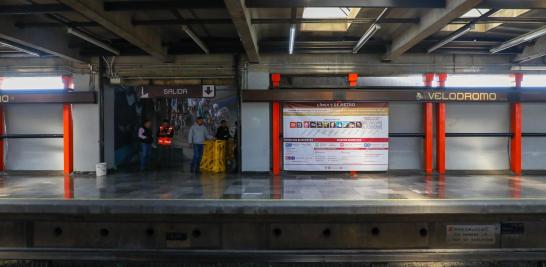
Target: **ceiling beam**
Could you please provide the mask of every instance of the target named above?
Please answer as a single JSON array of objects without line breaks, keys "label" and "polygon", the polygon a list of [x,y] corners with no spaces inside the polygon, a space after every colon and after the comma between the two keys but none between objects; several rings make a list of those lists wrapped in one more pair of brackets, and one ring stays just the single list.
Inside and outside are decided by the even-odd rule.
[{"label": "ceiling beam", "polygon": [[247,57],[249,62],[254,63],[259,63],[259,54],[258,39],[254,28],[251,23],[251,17],[249,11],[244,4],[244,0],[225,0],[226,7],[232,19],[234,25],[238,33],[239,37],[246,52]]},{"label": "ceiling beam", "polygon": [[[488,17],[486,18],[480,19],[480,21],[476,22],[476,24],[493,23],[499,23],[522,24],[542,24],[546,23],[546,17]],[[457,18],[450,23],[453,24],[465,24],[470,22],[474,19],[472,18]]]},{"label": "ceiling beam", "polygon": [[73,11],[70,7],[64,5],[58,4],[36,4],[32,5],[0,5],[0,15],[16,15],[35,14],[56,13]]},{"label": "ceiling beam", "polygon": [[521,53],[517,55],[514,59],[515,62],[522,62],[527,61],[545,56],[546,56],[546,36],[540,38],[536,40],[534,44],[526,47]]},{"label": "ceiling beam", "polygon": [[[321,19],[299,18],[294,19],[284,18],[269,18],[271,19],[263,18],[259,19],[251,19],[252,24],[297,24],[320,23],[356,23],[367,24],[375,22],[376,18],[371,18],[333,19],[325,18]],[[381,21],[382,24],[410,23],[414,24],[419,22],[419,18],[383,18]]]},{"label": "ceiling beam", "polygon": [[126,11],[149,10],[159,10],[182,9],[202,9],[221,8],[225,8],[223,0],[183,0],[174,1],[157,0],[153,1],[126,1],[104,2],[104,11]]},{"label": "ceiling beam", "polygon": [[57,0],[60,2],[70,7],[89,19],[96,22],[110,31],[131,43],[159,60],[166,61],[166,49],[162,46],[161,37],[158,32],[148,28],[136,28],[132,25],[130,16],[128,14],[110,13],[103,11],[103,1],[71,0]]},{"label": "ceiling beam", "polygon": [[[259,18],[255,19],[251,19],[251,24],[291,24],[324,23],[343,23],[366,24],[374,22],[376,18],[336,19],[310,19],[298,18],[294,19],[286,18]],[[234,22],[230,19],[185,19],[184,22],[174,19],[161,19],[155,20],[133,20],[132,23],[136,26],[149,26],[168,25],[172,25],[213,24],[231,24]],[[385,18],[380,22],[383,24],[402,24],[407,23],[414,24],[419,23],[419,18]],[[52,24],[19,22],[18,25],[25,26],[52,26]],[[81,25],[84,26],[95,26],[86,22]],[[546,22],[546,19],[541,19],[541,21]],[[77,26],[78,22],[75,23]]]},{"label": "ceiling beam", "polygon": [[369,0],[365,1],[361,0],[338,0],[334,1],[330,0],[246,0],[246,6],[249,8],[293,8],[316,7],[344,7],[377,8],[443,8],[447,5],[445,0],[418,0],[420,1],[412,0]]},{"label": "ceiling beam", "polygon": [[477,6],[479,8],[485,8],[506,9],[546,9],[546,1],[542,0],[483,0],[482,3]]},{"label": "ceiling beam", "polygon": [[0,38],[29,48],[47,53],[61,58],[80,63],[84,63],[88,61],[88,59],[81,57],[77,48],[70,48],[68,45],[69,36],[64,29],[60,29],[56,28],[44,30],[45,29],[31,29],[33,28],[24,29],[16,28],[14,19],[10,17],[4,17],[0,19]]},{"label": "ceiling beam", "polygon": [[407,29],[400,35],[393,40],[392,39],[392,44],[389,50],[383,58],[384,60],[389,61],[395,59],[420,42],[440,30],[454,19],[459,17],[480,3],[482,0],[448,0],[446,8],[436,9],[431,9],[425,12],[422,16],[419,24],[413,26]]},{"label": "ceiling beam", "polygon": [[15,21],[15,26],[19,28],[48,28],[52,27],[53,28],[59,28],[61,27],[66,28],[67,26],[72,27],[100,27],[99,23],[93,22],[72,22],[66,23],[66,25],[56,22],[33,22],[19,21]]}]

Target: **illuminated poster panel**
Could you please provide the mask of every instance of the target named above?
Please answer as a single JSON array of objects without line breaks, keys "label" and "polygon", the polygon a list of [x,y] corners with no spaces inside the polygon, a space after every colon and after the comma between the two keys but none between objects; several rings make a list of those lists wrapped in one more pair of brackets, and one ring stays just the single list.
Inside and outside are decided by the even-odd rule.
[{"label": "illuminated poster panel", "polygon": [[325,103],[288,103],[283,106],[284,155],[284,170],[293,171],[386,171],[388,167],[388,103],[323,102]]}]

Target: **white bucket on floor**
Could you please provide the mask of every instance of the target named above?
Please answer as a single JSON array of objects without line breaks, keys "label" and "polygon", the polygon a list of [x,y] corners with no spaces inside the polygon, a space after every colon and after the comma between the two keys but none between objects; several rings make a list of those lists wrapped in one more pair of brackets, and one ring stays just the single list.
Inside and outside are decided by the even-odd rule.
[{"label": "white bucket on floor", "polygon": [[104,161],[103,163],[97,163],[96,166],[96,176],[106,176],[107,174],[107,165]]}]

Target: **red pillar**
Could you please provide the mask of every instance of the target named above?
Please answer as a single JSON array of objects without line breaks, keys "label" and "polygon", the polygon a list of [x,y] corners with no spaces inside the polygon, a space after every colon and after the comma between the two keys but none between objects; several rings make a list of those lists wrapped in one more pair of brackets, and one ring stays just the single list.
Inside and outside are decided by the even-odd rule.
[{"label": "red pillar", "polygon": [[[446,169],[445,164],[445,153],[446,139],[445,135],[446,131],[445,124],[445,117],[446,103],[437,103],[436,124],[436,160],[437,172],[440,174],[445,174]],[[447,77],[447,73],[438,73],[438,88],[444,88]]]},{"label": "red pillar", "polygon": [[[520,103],[511,103],[511,128],[512,136],[510,150],[510,158],[511,168],[512,172],[516,175],[521,175],[522,171],[522,162],[521,158],[522,154],[522,112]],[[515,76],[515,80],[516,88],[520,88],[523,78],[523,74],[517,73]]]},{"label": "red pillar", "polygon": [[[348,83],[350,88],[351,87],[355,87],[357,86],[358,78],[358,74],[356,73],[349,73],[347,77]],[[350,171],[350,176],[356,178],[357,174],[358,174],[357,171]]]},{"label": "red pillar", "polygon": [[[4,153],[4,139],[2,138],[0,138],[0,171],[5,171]],[[0,136],[5,134],[5,125],[4,116],[4,106],[0,106]],[[2,87],[3,77],[0,77],[0,90]]]},{"label": "red pillar", "polygon": [[[424,103],[424,136],[425,134],[424,143],[424,166],[425,174],[432,174],[433,170],[433,103]],[[434,78],[434,73],[428,73],[424,75],[424,85],[427,87],[432,87],[432,83]]]},{"label": "red pillar", "polygon": [[[73,132],[72,109],[72,104],[63,104],[63,123],[64,157],[64,174],[67,175],[71,174],[73,171]],[[64,90],[70,90],[74,88],[73,80],[71,76],[62,76],[62,80],[64,85]]]},{"label": "red pillar", "polygon": [[[280,131],[281,125],[280,127],[281,122],[280,113],[280,104],[277,100],[272,103],[272,132],[271,136],[272,140],[272,162],[273,166],[272,167],[273,175],[277,176],[280,175],[281,167],[280,168],[281,160],[281,149],[280,147],[281,143],[280,138],[281,136]],[[271,74],[271,80],[273,89],[278,89],[280,84],[280,80],[281,76],[277,73],[273,73],[275,74]]]}]

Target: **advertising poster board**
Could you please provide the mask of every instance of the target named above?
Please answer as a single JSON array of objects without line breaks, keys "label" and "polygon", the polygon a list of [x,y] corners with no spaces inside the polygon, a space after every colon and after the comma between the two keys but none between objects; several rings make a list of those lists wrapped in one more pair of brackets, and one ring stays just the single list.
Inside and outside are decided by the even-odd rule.
[{"label": "advertising poster board", "polygon": [[386,171],[388,167],[388,103],[329,102],[321,103],[286,103],[283,108],[283,129],[284,139],[283,148],[284,170],[291,171]]}]

